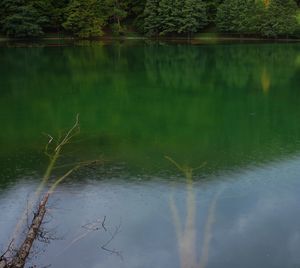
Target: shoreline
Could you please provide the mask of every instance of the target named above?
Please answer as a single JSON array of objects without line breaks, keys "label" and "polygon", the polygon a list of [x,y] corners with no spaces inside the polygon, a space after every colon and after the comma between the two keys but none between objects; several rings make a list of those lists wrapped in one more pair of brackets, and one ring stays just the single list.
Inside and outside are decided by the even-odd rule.
[{"label": "shoreline", "polygon": [[75,41],[73,42],[82,41],[124,41],[128,40],[135,41],[153,41],[157,42],[161,41],[172,42],[181,42],[194,44],[203,42],[204,43],[215,43],[224,41],[243,42],[243,41],[264,42],[276,43],[277,42],[296,43],[300,42],[300,38],[270,38],[248,37],[244,37],[222,36],[206,36],[189,38],[185,37],[160,37],[152,38],[144,36],[123,36],[119,37],[109,36],[105,36],[97,38],[91,38],[85,39],[68,36],[47,36],[35,39],[31,38],[18,38],[0,37],[0,42],[32,42],[55,41]]}]

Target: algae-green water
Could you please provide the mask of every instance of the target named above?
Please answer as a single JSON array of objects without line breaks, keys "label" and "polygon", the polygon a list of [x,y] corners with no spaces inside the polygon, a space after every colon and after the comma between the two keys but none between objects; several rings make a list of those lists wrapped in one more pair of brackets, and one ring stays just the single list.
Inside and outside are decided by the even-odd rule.
[{"label": "algae-green water", "polygon": [[[299,267],[300,261],[300,45],[296,43],[244,43],[195,45],[148,42],[97,42],[65,43],[53,41],[49,44],[1,44],[0,52],[0,251],[4,250],[30,195],[36,188],[47,165],[44,147],[48,140],[46,133],[55,136],[72,126],[77,113],[80,118],[81,132],[67,148],[61,159],[62,164],[98,158],[105,160],[103,165],[82,169],[59,186],[50,203],[53,208],[44,228],[54,231],[56,238],[46,245],[37,241],[29,265],[60,267],[183,267],[221,268],[230,267]],[[191,183],[164,156],[169,156],[184,166],[197,167],[206,162],[204,168],[195,170]],[[120,231],[108,246],[111,252],[102,248],[110,238],[110,233],[100,226],[105,216],[106,226],[112,232],[120,225]],[[86,223],[98,223],[100,228],[87,234]]]}]

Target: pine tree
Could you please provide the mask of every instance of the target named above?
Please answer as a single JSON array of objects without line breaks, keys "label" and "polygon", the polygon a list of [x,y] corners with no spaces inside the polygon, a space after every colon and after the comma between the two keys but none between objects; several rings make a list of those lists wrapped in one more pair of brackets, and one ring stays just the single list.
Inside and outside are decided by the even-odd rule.
[{"label": "pine tree", "polygon": [[215,23],[218,6],[224,1],[222,0],[204,0],[205,6],[206,4],[206,8],[207,18],[209,23]]},{"label": "pine tree", "polygon": [[[69,4],[69,0],[59,0],[61,1],[53,0],[39,0],[40,2],[44,2],[47,7],[43,9],[45,13],[45,15],[49,18],[49,22],[46,26],[47,29],[53,30],[60,31],[63,29],[62,25],[63,23],[66,19],[66,11]],[[48,3],[48,4],[45,3],[49,2]]]},{"label": "pine tree", "polygon": [[146,3],[146,0],[122,0],[126,2],[127,2],[127,18],[129,18],[132,20],[132,24],[136,29],[136,30],[140,32],[144,32],[144,11]]},{"label": "pine tree", "polygon": [[2,9],[2,30],[7,36],[20,38],[29,37],[40,37],[43,33],[43,25],[47,22],[47,18],[42,14],[39,11],[35,6],[35,1],[15,0],[2,0],[0,6],[1,11]]},{"label": "pine tree", "polygon": [[129,8],[128,9],[129,15],[136,16],[138,16],[142,14],[144,10],[146,4],[146,0],[127,0],[128,2],[128,4],[127,4]]},{"label": "pine tree", "polygon": [[110,17],[112,18],[113,23],[112,28],[114,33],[120,35],[118,34],[123,34],[124,30],[123,25],[122,27],[121,21],[126,18],[128,13],[127,10],[128,6],[128,2],[124,1],[116,0],[110,0],[109,5],[109,7],[111,11]]},{"label": "pine tree", "polygon": [[108,2],[103,0],[72,0],[69,5],[67,9],[67,16],[66,20],[63,24],[63,26],[66,30],[79,37],[84,38],[98,37],[103,35],[103,28],[107,22],[109,15],[107,12]]},{"label": "pine tree", "polygon": [[293,0],[270,0],[269,4],[265,7],[261,24],[261,35],[269,37],[287,36],[292,34],[296,31],[298,26],[297,17],[297,3]]},{"label": "pine tree", "polygon": [[159,0],[147,0],[144,12],[144,18],[145,16],[144,23],[144,30],[147,35],[152,36],[156,36],[159,34],[160,30],[160,21],[158,9],[159,5]]},{"label": "pine tree", "polygon": [[261,5],[257,5],[256,0],[225,0],[219,7],[217,12],[216,23],[219,30],[223,32],[227,32],[243,34],[248,34],[257,32],[261,10]]},{"label": "pine tree", "polygon": [[173,5],[173,0],[160,0],[159,5],[159,12],[160,26],[161,32],[160,30],[160,35],[165,35],[170,33],[174,33],[177,31],[178,27],[177,23],[177,19],[174,15],[175,12],[176,14],[176,11]]},{"label": "pine tree", "polygon": [[225,0],[224,3],[219,6],[217,13],[216,23],[219,30],[223,32],[231,32],[243,34],[244,33],[255,33],[269,37],[274,37],[293,34],[297,28],[297,21],[296,17],[297,13],[297,3],[293,0]]},{"label": "pine tree", "polygon": [[216,21],[217,28],[222,32],[233,32],[234,30],[234,22],[236,15],[236,3],[238,2],[231,0],[225,0],[218,8],[217,10]]},{"label": "pine tree", "polygon": [[191,34],[198,31],[204,27],[207,23],[207,18],[206,9],[205,5],[202,0],[158,0],[154,1],[152,0],[148,0],[146,5],[145,12],[145,28],[146,32],[152,35],[184,34]]},{"label": "pine tree", "polygon": [[256,4],[255,0],[246,0],[242,1],[239,1],[238,6],[239,4],[239,8],[237,14],[237,16],[234,21],[235,23],[234,27],[234,31],[240,34],[249,34],[256,33],[259,26],[258,27],[259,22],[259,18],[261,11],[261,6]]},{"label": "pine tree", "polygon": [[204,4],[201,0],[185,0],[184,2],[184,6],[182,10],[182,21],[180,27],[178,31],[180,33],[188,33],[189,35],[198,31],[204,27],[208,22],[205,5]]}]

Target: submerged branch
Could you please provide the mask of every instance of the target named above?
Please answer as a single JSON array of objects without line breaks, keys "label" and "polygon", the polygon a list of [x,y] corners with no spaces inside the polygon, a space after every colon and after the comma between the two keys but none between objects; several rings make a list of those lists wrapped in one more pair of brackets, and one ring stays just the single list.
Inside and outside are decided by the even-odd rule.
[{"label": "submerged branch", "polygon": [[29,229],[26,235],[26,237],[16,254],[12,261],[12,263],[7,267],[16,268],[23,268],[25,264],[27,258],[29,254],[34,241],[37,238],[39,230],[46,212],[46,205],[48,201],[49,195],[50,194],[46,194],[40,203],[39,206],[37,213],[35,214]]},{"label": "submerged branch", "polygon": [[[61,183],[74,172],[83,167],[99,163],[101,160],[89,161],[81,162],[77,164],[63,175],[56,179],[42,198],[36,211],[35,212],[27,233],[21,245],[16,251],[16,253],[12,256],[9,262],[5,256],[9,250],[6,251],[0,258],[0,268],[23,268],[29,255],[34,242],[37,238],[46,213],[47,211],[46,206],[50,196],[52,195],[59,184]],[[45,154],[49,157],[50,161],[41,182],[36,191],[27,209],[31,210],[36,202],[40,197],[41,193],[45,187],[51,176],[53,170],[61,154],[63,147],[70,142],[73,137],[78,134],[80,130],[79,125],[79,115],[77,114],[75,123],[69,130],[63,138],[57,140],[61,140],[55,148],[54,148],[52,153],[49,153],[49,147],[55,139],[50,134],[46,134],[49,138],[48,142],[45,147]],[[16,227],[11,244],[9,245],[8,250],[12,246],[14,239],[17,236],[18,232],[23,225],[27,212],[25,211]]]},{"label": "submerged branch", "polygon": [[[114,254],[121,258],[123,261],[123,255],[122,257],[121,251],[115,250],[117,249],[112,249],[108,248],[109,245],[114,239],[117,234],[120,233],[121,223],[121,221],[119,225],[115,227],[115,229],[113,233],[109,231],[110,235],[111,235],[110,239],[101,246],[101,249],[108,252],[112,254]],[[104,226],[104,222],[103,223],[102,227],[103,226]],[[103,227],[105,230],[107,230],[105,229],[107,228]]]},{"label": "submerged branch", "polygon": [[[56,148],[50,154],[49,147],[55,139],[49,134],[44,133],[49,139],[45,146],[44,153],[48,156],[50,160],[45,172],[39,185],[36,190],[34,195],[28,203],[28,210],[32,210],[37,201],[40,197],[41,193],[45,187],[45,186],[49,180],[53,170],[60,156],[62,150],[64,146],[70,139],[70,137],[73,137],[80,132],[79,123],[79,114],[76,115],[76,120],[74,124],[62,139],[60,143],[61,138],[58,138],[58,144]],[[27,218],[26,211],[21,216],[16,226],[11,239],[13,241],[17,241],[17,237],[19,236],[20,230],[24,224]]]}]

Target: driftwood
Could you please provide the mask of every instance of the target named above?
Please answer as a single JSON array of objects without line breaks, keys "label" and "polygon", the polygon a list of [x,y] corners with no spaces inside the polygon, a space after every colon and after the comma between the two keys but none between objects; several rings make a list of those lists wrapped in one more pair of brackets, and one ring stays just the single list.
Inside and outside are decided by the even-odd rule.
[{"label": "driftwood", "polygon": [[32,247],[33,243],[38,235],[39,230],[42,223],[45,215],[46,213],[46,205],[48,201],[49,197],[49,193],[47,193],[43,198],[39,205],[38,209],[36,214],[35,214],[24,241],[17,252],[11,263],[6,267],[13,268],[23,268],[25,264],[27,258],[29,254]]},{"label": "driftwood", "polygon": [[[79,163],[63,175],[57,179],[55,181],[50,187],[46,194],[42,198],[38,206],[25,237],[21,245],[18,249],[14,250],[11,249],[11,245],[13,244],[14,236],[12,240],[6,251],[0,258],[0,268],[22,268],[25,266],[26,260],[29,255],[34,242],[38,236],[47,210],[46,206],[50,196],[52,195],[58,185],[75,171],[82,167],[97,163],[100,161],[98,160],[93,160]],[[50,138],[45,148],[45,154],[49,157],[50,161],[43,178],[35,194],[35,197],[39,197],[41,192],[45,187],[47,183],[64,146],[69,143],[72,138],[80,132],[79,123],[79,116],[77,115],[75,124],[69,130],[63,138],[58,141],[56,146],[51,153],[48,152],[48,148],[54,140],[51,135],[46,135]],[[23,222],[24,217],[22,217],[20,221],[17,225],[17,231],[18,231]],[[6,257],[9,254],[13,256]]]}]

